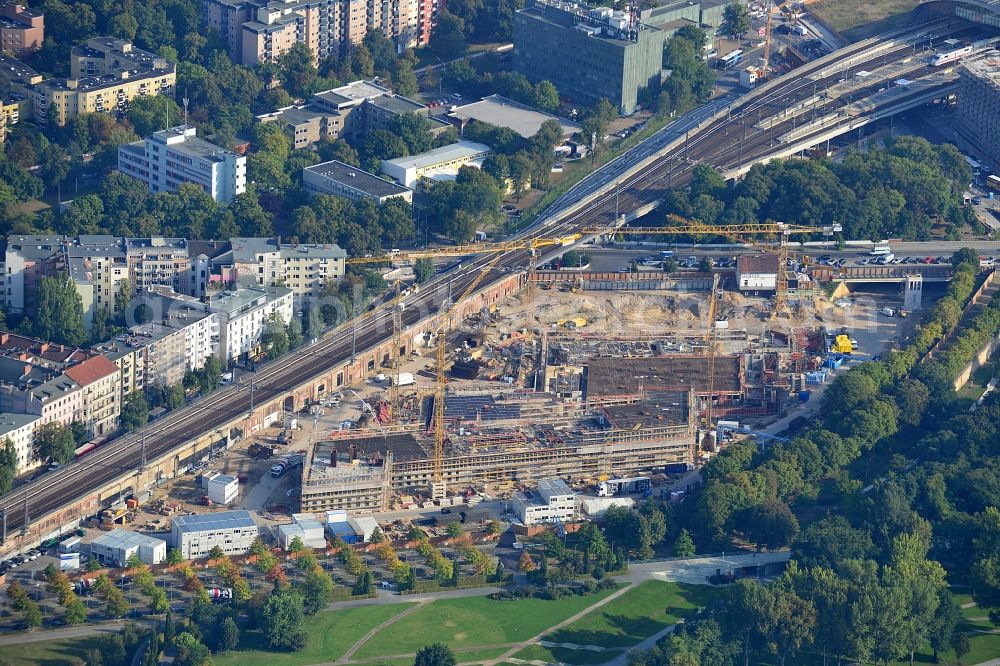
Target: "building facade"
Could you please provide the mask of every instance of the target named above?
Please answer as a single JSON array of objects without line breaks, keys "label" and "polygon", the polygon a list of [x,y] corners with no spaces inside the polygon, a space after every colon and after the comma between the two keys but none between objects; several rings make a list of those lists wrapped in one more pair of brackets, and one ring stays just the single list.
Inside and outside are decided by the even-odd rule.
[{"label": "building facade", "polygon": [[538,487],[534,491],[514,492],[513,507],[515,513],[524,525],[528,526],[543,523],[568,522],[574,518],[576,511],[576,495],[562,479],[542,480],[538,482]]},{"label": "building facade", "polygon": [[398,49],[427,44],[439,0],[386,0],[382,3],[363,0],[203,0],[202,13],[204,25],[220,33],[234,61],[249,66],[263,62],[274,62],[297,43],[304,43],[317,61],[346,55],[351,45],[360,44],[368,31],[376,31],[395,42]]},{"label": "building facade", "polygon": [[774,254],[761,253],[742,254],[737,257],[736,275],[737,287],[743,293],[749,292],[774,291],[777,287],[779,264],[778,256]]},{"label": "building facade", "polygon": [[492,152],[490,147],[483,144],[464,140],[416,155],[381,161],[381,168],[383,173],[405,187],[412,189],[424,178],[430,178],[437,173],[455,172],[462,166],[481,161]]},{"label": "building facade", "polygon": [[958,122],[957,127],[960,137],[974,149],[976,156],[988,160],[994,169],[1000,169],[1000,58],[989,57],[973,62],[963,62],[960,67],[960,84],[958,96]]},{"label": "building facade", "polygon": [[198,515],[177,516],[173,519],[171,529],[171,545],[180,551],[184,559],[193,559],[207,557],[210,551],[217,545],[227,556],[244,554],[249,551],[259,534],[259,528],[249,511],[228,511],[226,512]]},{"label": "building facade", "polygon": [[121,374],[116,364],[103,355],[97,355],[66,370],[64,374],[83,388],[83,420],[91,437],[106,437],[117,430],[121,409]]},{"label": "building facade", "polygon": [[291,289],[296,299],[319,295],[327,282],[341,279],[345,272],[346,252],[336,244],[294,244],[280,243],[279,239],[259,238],[233,238],[230,243],[230,249],[213,259],[213,269],[226,273],[240,280],[253,280],[259,286],[283,286]]},{"label": "building facade", "polygon": [[21,58],[41,48],[44,41],[44,14],[36,9],[28,8],[20,4],[5,2],[0,5],[0,48],[5,52],[13,53],[17,58]]},{"label": "building facade", "polygon": [[227,203],[246,189],[246,157],[232,152],[196,137],[195,127],[180,126],[157,132],[143,140],[119,146],[118,167],[120,171],[146,183],[152,193],[177,191],[182,183],[192,183],[200,187],[216,201]]},{"label": "building facade", "polygon": [[10,441],[14,449],[16,462],[14,472],[17,476],[37,466],[40,462],[33,451],[34,432],[40,417],[32,414],[5,412],[0,414],[0,444],[6,441]]},{"label": "building facade", "polygon": [[343,197],[355,202],[365,199],[373,199],[379,206],[394,197],[412,203],[412,190],[373,175],[356,167],[334,160],[303,168],[302,176],[303,189],[311,194],[325,194]]},{"label": "building facade", "polygon": [[71,52],[71,76],[65,79],[57,78],[42,80],[32,87],[34,116],[37,122],[44,124],[51,120],[61,127],[69,118],[82,113],[125,113],[129,101],[137,97],[149,95],[165,95],[173,97],[176,83],[176,65],[154,54],[134,47],[128,42],[118,39],[101,37],[89,39],[85,45],[74,47]]},{"label": "building facade", "polygon": [[94,539],[90,545],[90,555],[103,565],[120,568],[125,566],[130,558],[135,555],[144,563],[150,566],[160,564],[166,560],[167,544],[164,540],[128,530],[122,529],[116,529]]},{"label": "building facade", "polygon": [[514,18],[514,62],[516,69],[534,82],[549,79],[562,94],[582,104],[591,105],[606,97],[624,115],[630,115],[638,109],[640,96],[646,93],[654,96],[660,85],[664,44],[667,33],[652,25],[641,22],[634,13],[617,12],[607,8],[592,8],[576,3],[537,0],[533,5],[517,12]]}]

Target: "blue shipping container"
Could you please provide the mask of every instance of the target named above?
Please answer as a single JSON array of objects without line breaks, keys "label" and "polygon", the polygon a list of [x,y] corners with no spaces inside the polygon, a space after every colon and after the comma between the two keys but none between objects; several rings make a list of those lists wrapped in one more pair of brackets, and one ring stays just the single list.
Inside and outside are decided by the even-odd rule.
[{"label": "blue shipping container", "polygon": [[809,400],[810,395],[810,391],[806,390],[801,390],[799,393],[799,399],[801,402],[805,402]]}]

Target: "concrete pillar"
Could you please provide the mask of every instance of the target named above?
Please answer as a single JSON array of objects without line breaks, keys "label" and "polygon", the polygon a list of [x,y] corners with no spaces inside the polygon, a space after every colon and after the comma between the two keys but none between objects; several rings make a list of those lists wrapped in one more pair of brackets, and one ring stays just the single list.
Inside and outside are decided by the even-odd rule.
[{"label": "concrete pillar", "polygon": [[907,275],[904,285],[904,309],[912,311],[920,310],[922,307],[922,297],[923,277],[921,273],[914,275]]}]

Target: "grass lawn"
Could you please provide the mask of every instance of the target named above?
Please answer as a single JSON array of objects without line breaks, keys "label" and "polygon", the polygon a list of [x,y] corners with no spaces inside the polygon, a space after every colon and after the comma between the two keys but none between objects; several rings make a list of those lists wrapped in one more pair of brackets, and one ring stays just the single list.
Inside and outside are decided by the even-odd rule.
[{"label": "grass lawn", "polygon": [[606,663],[621,654],[622,649],[608,650],[599,652],[587,650],[578,650],[556,647],[544,647],[540,645],[531,645],[515,654],[514,657],[525,660],[539,660],[551,663],[564,663],[585,666]]},{"label": "grass lawn", "polygon": [[436,600],[388,627],[364,644],[353,656],[358,659],[414,653],[425,645],[440,642],[455,648],[508,644],[526,640],[596,603],[614,591],[608,590],[595,595],[579,597],[575,596],[552,601],[535,599],[508,601],[495,601],[485,597],[472,597]]},{"label": "grass lawn", "polygon": [[824,20],[826,24],[852,41],[857,41],[890,29],[900,24],[903,16],[917,6],[917,0],[815,0],[807,5],[807,9]]},{"label": "grass lawn", "polygon": [[104,635],[91,636],[51,641],[42,641],[10,645],[0,646],[0,666],[64,666],[68,664],[84,664],[84,654],[89,650],[100,647]]},{"label": "grass lawn", "polygon": [[674,623],[693,610],[704,605],[718,594],[718,589],[708,586],[679,584],[671,582],[651,580],[638,585],[619,597],[575,622],[543,638],[548,641],[607,647],[630,647]]},{"label": "grass lawn", "polygon": [[467,663],[465,664],[480,662],[485,660],[498,658],[510,649],[502,646],[502,648],[492,648],[474,649],[455,652],[458,663]]},{"label": "grass lawn", "polygon": [[234,666],[257,662],[266,663],[270,666],[312,664],[336,660],[371,629],[397,615],[413,605],[409,603],[387,605],[370,605],[318,613],[306,619],[304,628],[308,635],[307,646],[301,651],[292,653],[274,652],[267,649],[260,631],[245,632],[241,637],[240,650],[212,657],[217,666]]}]

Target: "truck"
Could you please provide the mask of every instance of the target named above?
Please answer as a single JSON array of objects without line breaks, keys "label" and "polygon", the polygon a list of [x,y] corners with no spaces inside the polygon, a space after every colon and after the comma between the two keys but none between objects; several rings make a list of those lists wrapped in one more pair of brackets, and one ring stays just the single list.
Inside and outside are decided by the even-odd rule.
[{"label": "truck", "polygon": [[272,477],[278,478],[291,469],[302,465],[304,461],[304,456],[300,454],[293,454],[281,457],[271,468]]},{"label": "truck", "polygon": [[880,311],[881,314],[887,317],[891,317],[895,316],[896,312],[893,308],[887,307],[883,307]]},{"label": "truck", "polygon": [[991,190],[996,192],[1000,192],[1000,176],[994,175],[989,175],[986,179],[985,184],[987,188]]},{"label": "truck", "polygon": [[682,474],[694,469],[692,464],[684,462],[678,463],[670,463],[666,464],[664,469],[666,474]]},{"label": "truck", "polygon": [[850,354],[854,348],[851,342],[851,338],[845,334],[837,335],[832,346],[832,351],[843,354]]},{"label": "truck", "polygon": [[59,552],[64,554],[78,552],[80,548],[81,541],[80,537],[74,536],[60,543],[59,548]]},{"label": "truck", "polygon": [[96,580],[95,578],[82,578],[74,583],[74,591],[78,594],[83,594],[88,593],[91,591]]},{"label": "truck", "polygon": [[890,246],[886,243],[876,243],[870,253],[871,256],[882,256],[890,254]]},{"label": "truck", "polygon": [[[416,384],[413,373],[401,372],[399,375],[399,386],[408,386]],[[389,382],[391,385],[392,380],[390,377]]]},{"label": "truck", "polygon": [[598,497],[609,497],[617,495],[643,493],[649,491],[651,484],[651,480],[647,477],[631,477],[633,478],[615,479],[609,479],[599,483],[597,493]]},{"label": "truck", "polygon": [[209,599],[215,601],[230,601],[233,597],[233,590],[230,588],[213,588],[209,589],[206,589]]}]

